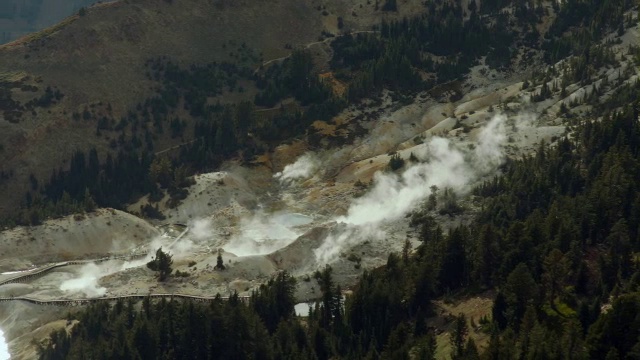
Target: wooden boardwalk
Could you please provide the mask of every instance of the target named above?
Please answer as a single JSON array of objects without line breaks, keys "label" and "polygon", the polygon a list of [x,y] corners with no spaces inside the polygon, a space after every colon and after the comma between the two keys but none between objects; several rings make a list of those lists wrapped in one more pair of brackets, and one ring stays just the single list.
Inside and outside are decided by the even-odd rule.
[{"label": "wooden boardwalk", "polygon": [[[136,294],[134,295],[108,296],[93,298],[65,299],[50,299],[48,300],[25,296],[9,297],[0,297],[0,302],[21,301],[39,305],[64,306],[79,306],[91,303],[106,302],[112,302],[120,300],[130,300],[139,301],[146,298],[157,299],[170,299],[189,300],[197,302],[210,302],[219,298],[221,300],[228,301],[231,297],[218,297],[202,296],[183,294]],[[238,296],[238,298],[241,302],[246,303],[250,300],[250,296]]]},{"label": "wooden boardwalk", "polygon": [[[146,257],[149,253],[149,251],[123,255],[109,256],[97,259],[81,260],[74,260],[50,264],[31,270],[27,270],[7,279],[0,281],[0,286],[7,284],[24,282],[32,280],[47,273],[48,272],[56,268],[74,265],[82,265],[92,263],[99,263],[112,260],[125,260],[129,261]],[[183,237],[187,234],[190,229],[185,225],[185,229],[180,233],[168,247],[170,249]]]},{"label": "wooden boardwalk", "polygon": [[82,265],[92,263],[98,263],[113,260],[131,260],[143,258],[149,253],[145,252],[143,253],[106,257],[97,259],[85,260],[75,260],[62,262],[51,264],[31,270],[26,271],[4,280],[0,281],[0,286],[7,284],[24,282],[32,280],[54,269],[61,267],[75,265]]},{"label": "wooden boardwalk", "polygon": [[[189,300],[199,302],[209,302],[219,299],[227,301],[231,297],[207,296],[202,296],[183,294],[176,294],[160,293],[158,294],[136,294],[116,296],[109,296],[90,298],[83,298],[71,299],[67,298],[53,299],[44,299],[28,296],[22,296],[0,297],[0,302],[20,301],[38,305],[67,306],[79,306],[99,302],[112,302],[122,300],[131,300],[138,301],[148,297],[152,299],[172,299]],[[0,281],[0,286],[7,284],[27,282],[45,274],[50,271],[57,268],[74,265],[82,265],[92,263],[99,263],[114,260],[133,260],[143,258],[147,256],[150,252],[142,252],[126,255],[110,256],[97,259],[66,261],[47,265],[31,270],[27,270],[7,279]],[[186,235],[189,230],[188,226],[183,232],[181,232],[169,246],[170,248]],[[237,296],[241,302],[248,302],[250,298],[249,296]]]}]

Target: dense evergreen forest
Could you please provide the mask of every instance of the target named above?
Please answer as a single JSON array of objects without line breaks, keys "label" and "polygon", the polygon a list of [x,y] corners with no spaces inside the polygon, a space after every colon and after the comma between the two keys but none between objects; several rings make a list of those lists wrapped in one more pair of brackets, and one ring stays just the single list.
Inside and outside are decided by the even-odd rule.
[{"label": "dense evergreen forest", "polygon": [[[284,271],[255,292],[247,304],[234,297],[205,304],[182,301],[143,301],[140,309],[134,303],[97,304],[70,318],[80,320],[70,333],[58,330],[39,350],[41,359],[408,359],[436,359],[435,333],[425,320],[434,314],[433,300],[448,294],[471,295],[490,289],[496,292],[491,318],[481,318],[477,328],[491,336],[487,345],[479,348],[469,336],[468,321],[462,315],[455,319],[451,339],[451,353],[437,355],[457,359],[640,359],[640,170],[640,102],[637,85],[621,88],[627,103],[614,99],[597,109],[604,117],[598,121],[572,118],[576,125],[572,134],[551,146],[542,144],[534,154],[507,163],[500,174],[473,189],[483,205],[473,222],[444,232],[430,214],[429,205],[412,213],[411,224],[419,230],[421,245],[389,256],[385,266],[365,273],[344,302],[328,266],[314,275],[323,296],[307,318],[299,319],[293,314],[295,281]],[[309,53],[296,52],[286,61],[252,77],[262,90],[252,102],[233,105],[208,104],[202,101],[211,89],[196,84],[209,70],[221,87],[236,87],[235,77],[247,72],[221,64],[180,70],[163,59],[154,60],[152,75],[164,80],[166,90],[127,117],[121,130],[133,125],[144,112],[161,126],[172,107],[183,106],[197,118],[197,138],[174,158],[153,156],[153,141],[126,151],[127,141],[114,147],[122,154],[104,164],[95,161],[98,154],[76,155],[69,171],[57,171],[43,188],[33,181],[37,196],[28,195],[23,222],[31,222],[53,214],[100,205],[119,206],[138,195],[168,189],[178,201],[192,171],[212,168],[228,157],[249,158],[290,137],[308,135],[308,125],[315,119],[328,119],[353,101],[376,96],[382,88],[409,94],[463,77],[479,58],[485,56],[488,66],[499,68],[511,66],[516,51],[540,48],[549,63],[573,54],[573,80],[583,82],[595,44],[606,31],[626,27],[623,12],[632,4],[624,0],[590,1],[570,0],[557,9],[560,13],[543,38],[533,26],[545,13],[543,6],[523,1],[495,0],[483,2],[482,8],[431,4],[424,16],[378,25],[379,33],[338,37],[331,43],[335,53],[331,64],[337,76],[350,85],[344,97],[334,94],[313,72]],[[296,98],[297,111],[285,110],[269,121],[255,115],[255,107],[271,107],[288,97]],[[124,193],[108,190],[118,181],[130,181]],[[506,5],[514,9],[515,25],[502,10]],[[176,136],[181,136],[182,121],[171,121]],[[128,172],[128,166],[136,166],[141,170]],[[606,62],[606,50],[597,57]]]}]

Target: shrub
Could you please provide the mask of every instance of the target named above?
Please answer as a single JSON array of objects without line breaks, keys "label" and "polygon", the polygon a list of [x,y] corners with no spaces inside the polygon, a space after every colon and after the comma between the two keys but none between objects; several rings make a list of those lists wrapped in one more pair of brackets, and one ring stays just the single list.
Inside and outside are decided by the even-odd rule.
[{"label": "shrub", "polygon": [[399,154],[396,154],[392,155],[389,161],[389,168],[393,171],[395,171],[403,167],[405,163],[405,161]]}]

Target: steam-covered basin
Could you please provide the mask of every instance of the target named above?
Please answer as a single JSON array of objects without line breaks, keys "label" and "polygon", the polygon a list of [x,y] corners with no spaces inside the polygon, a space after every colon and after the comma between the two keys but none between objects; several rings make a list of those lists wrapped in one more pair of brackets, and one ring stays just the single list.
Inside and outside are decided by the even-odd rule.
[{"label": "steam-covered basin", "polygon": [[289,212],[272,214],[256,213],[252,218],[244,219],[240,225],[241,231],[235,236],[231,240],[224,248],[224,250],[239,256],[262,255],[269,254],[282,248],[288,245],[304,232],[300,227],[313,223],[313,219],[303,214]]},{"label": "steam-covered basin", "polygon": [[11,358],[9,352],[5,337],[3,332],[0,328],[0,360],[7,360]]},{"label": "steam-covered basin", "polygon": [[274,216],[274,221],[286,227],[293,227],[306,225],[312,222],[314,220],[308,216],[298,213],[282,213]]}]

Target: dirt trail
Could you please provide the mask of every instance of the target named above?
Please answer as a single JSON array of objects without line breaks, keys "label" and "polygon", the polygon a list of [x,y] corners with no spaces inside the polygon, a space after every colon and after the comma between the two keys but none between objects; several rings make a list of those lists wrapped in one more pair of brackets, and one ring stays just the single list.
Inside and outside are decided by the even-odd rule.
[{"label": "dirt trail", "polygon": [[[337,38],[348,35],[355,35],[363,33],[379,33],[379,31],[369,30],[367,31],[355,31],[345,34],[338,35],[333,37],[329,37],[323,40],[314,42],[308,43],[301,48],[308,49],[312,47],[317,45],[329,43]],[[254,72],[254,74],[261,70],[263,68],[271,64],[271,63],[283,61],[291,56],[291,54],[285,56],[268,60],[263,62]]]}]

